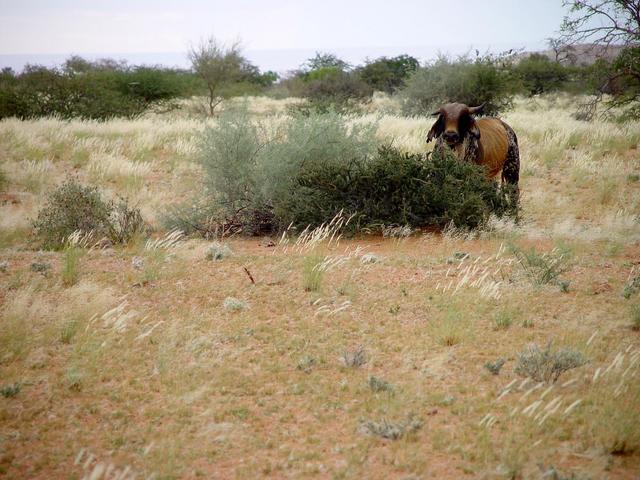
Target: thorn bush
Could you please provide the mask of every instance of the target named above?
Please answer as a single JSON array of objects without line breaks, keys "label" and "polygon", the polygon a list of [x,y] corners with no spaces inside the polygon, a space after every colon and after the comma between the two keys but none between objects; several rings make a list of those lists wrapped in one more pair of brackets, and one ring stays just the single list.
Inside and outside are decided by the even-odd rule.
[{"label": "thorn bush", "polygon": [[35,234],[41,243],[42,248],[52,250],[58,250],[64,247],[69,236],[77,231],[91,233],[97,237],[106,237],[114,244],[125,243],[131,239],[134,235],[144,229],[144,223],[139,209],[129,206],[125,199],[121,199],[117,202],[105,201],[96,187],[82,185],[73,180],[67,180],[49,195],[44,206],[38,213],[37,217],[33,222]]}]

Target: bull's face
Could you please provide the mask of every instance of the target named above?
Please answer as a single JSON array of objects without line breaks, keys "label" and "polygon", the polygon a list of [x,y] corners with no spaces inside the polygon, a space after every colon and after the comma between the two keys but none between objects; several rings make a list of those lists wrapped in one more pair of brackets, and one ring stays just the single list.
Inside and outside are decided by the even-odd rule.
[{"label": "bull's face", "polygon": [[466,105],[458,103],[450,103],[443,106],[432,115],[439,117],[430,130],[427,137],[427,143],[433,139],[442,136],[443,140],[451,147],[454,147],[462,142],[467,135],[471,135],[477,139],[480,138],[480,132],[472,115],[480,112],[485,104],[475,107],[469,107]]}]

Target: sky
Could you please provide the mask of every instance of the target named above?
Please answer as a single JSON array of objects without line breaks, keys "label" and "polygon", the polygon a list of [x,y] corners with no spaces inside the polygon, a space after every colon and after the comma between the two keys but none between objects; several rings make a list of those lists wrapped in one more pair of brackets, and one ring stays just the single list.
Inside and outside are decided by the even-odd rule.
[{"label": "sky", "polygon": [[545,40],[557,32],[565,11],[560,0],[459,0],[455,2],[428,0],[90,0],[0,0],[0,56],[13,55],[16,59],[56,57],[78,54],[90,57],[110,55],[131,58],[137,56],[152,58],[151,54],[174,54],[175,59],[182,58],[189,46],[210,35],[227,42],[240,39],[249,57],[285,64],[293,59],[276,59],[278,51],[327,51],[357,56],[375,56],[379,50],[383,54],[422,52],[422,56],[438,53],[457,53],[474,48],[497,50],[512,48],[543,49]]}]

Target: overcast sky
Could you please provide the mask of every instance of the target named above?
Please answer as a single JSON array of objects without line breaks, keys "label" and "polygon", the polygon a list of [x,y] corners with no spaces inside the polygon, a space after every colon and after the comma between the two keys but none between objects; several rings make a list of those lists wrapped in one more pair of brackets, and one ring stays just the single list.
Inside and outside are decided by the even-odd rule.
[{"label": "overcast sky", "polygon": [[509,44],[518,45],[542,41],[558,29],[564,12],[560,0],[459,0],[455,1],[401,0],[167,0],[0,0],[0,53],[64,53],[111,52],[115,53],[183,51],[189,43],[212,33],[224,41],[240,37],[248,49],[334,48],[343,47],[440,45]]},{"label": "overcast sky", "polygon": [[246,50],[258,56],[261,50],[301,49],[345,51],[356,48],[373,53],[378,46],[382,54],[401,51],[404,46],[410,54],[412,47],[430,47],[430,51],[459,52],[461,48],[500,49],[525,47],[531,49],[543,47],[545,39],[557,31],[565,11],[560,0],[458,0],[454,2],[429,0],[87,0],[0,0],[0,54],[120,54],[160,52],[185,52],[190,44],[212,34],[224,42],[240,38]]}]

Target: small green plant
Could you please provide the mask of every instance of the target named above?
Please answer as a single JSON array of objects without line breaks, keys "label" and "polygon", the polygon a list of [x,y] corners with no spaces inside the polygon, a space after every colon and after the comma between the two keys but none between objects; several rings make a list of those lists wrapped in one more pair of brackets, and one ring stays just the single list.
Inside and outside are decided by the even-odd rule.
[{"label": "small green plant", "polygon": [[370,376],[368,382],[369,387],[371,391],[376,393],[383,392],[393,392],[394,390],[393,386],[388,382],[380,378],[374,376]]},{"label": "small green plant", "polygon": [[360,346],[353,350],[347,350],[343,351],[340,357],[341,361],[346,367],[353,368],[358,368],[362,366],[368,362],[367,354],[363,346]]},{"label": "small green plant", "polygon": [[16,383],[4,385],[5,386],[0,387],[0,394],[5,398],[11,398],[17,396],[21,389],[21,384],[16,382]]},{"label": "small green plant", "polygon": [[125,244],[133,240],[136,236],[144,233],[145,229],[145,223],[140,212],[139,208],[130,206],[127,199],[119,197],[117,201],[109,203],[110,212],[107,227],[107,236],[112,243],[117,244]]},{"label": "small green plant", "polygon": [[636,304],[631,307],[631,326],[632,330],[636,331],[640,331],[640,304]]},{"label": "small green plant", "polygon": [[297,364],[296,368],[306,373],[309,373],[317,363],[317,361],[315,357],[308,355],[304,355]]},{"label": "small green plant", "polygon": [[46,277],[48,276],[51,269],[51,264],[44,262],[33,262],[30,267],[31,271],[39,273]]},{"label": "small green plant", "polygon": [[501,358],[494,361],[489,361],[484,364],[484,368],[494,375],[498,375],[500,373],[501,369],[505,363],[505,359]]},{"label": "small green plant", "polygon": [[558,286],[561,292],[564,293],[568,293],[569,291],[570,286],[571,282],[568,280],[558,280]]},{"label": "small green plant", "polygon": [[625,299],[629,299],[633,295],[640,291],[640,274],[628,280],[624,287],[622,295]]},{"label": "small green plant", "polygon": [[64,344],[70,344],[75,336],[79,327],[79,321],[74,319],[66,322],[62,327],[60,334],[60,341]]},{"label": "small green plant", "polygon": [[554,350],[552,348],[551,341],[543,350],[536,344],[530,345],[519,354],[515,370],[516,373],[524,377],[529,377],[539,382],[548,382],[552,383],[556,382],[562,373],[585,364],[587,360],[582,353],[576,350],[565,348]]},{"label": "small green plant", "polygon": [[532,319],[528,318],[524,318],[522,322],[522,327],[525,328],[532,328],[534,327],[534,323]]},{"label": "small green plant", "polygon": [[84,380],[84,376],[82,372],[75,368],[70,368],[66,374],[66,380],[67,388],[72,391],[79,392],[82,388]]},{"label": "small green plant", "polygon": [[64,251],[62,265],[62,271],[61,273],[63,285],[67,287],[74,285],[78,281],[79,275],[79,261],[84,253],[82,249],[75,246],[68,246]]},{"label": "small green plant", "polygon": [[505,330],[509,328],[513,323],[513,319],[512,315],[508,312],[503,311],[496,314],[493,320],[494,324],[494,329],[499,330]]},{"label": "small green plant", "polygon": [[364,264],[369,264],[376,263],[380,262],[381,258],[380,257],[376,255],[371,253],[368,253],[361,256],[361,263]]},{"label": "small green plant", "polygon": [[239,299],[232,297],[226,297],[223,302],[223,307],[228,310],[235,311],[241,311],[247,308],[247,303]]},{"label": "small green plant", "polygon": [[395,422],[391,422],[386,419],[383,419],[379,422],[369,420],[360,422],[360,430],[363,434],[370,435],[392,440],[396,440],[406,436],[419,430],[423,426],[423,422],[419,419],[409,416],[406,421]]},{"label": "small green plant", "polygon": [[450,347],[460,343],[467,332],[468,323],[465,317],[454,310],[446,312],[444,318],[438,319],[434,319],[430,324],[431,331],[437,342],[441,345]]},{"label": "small green plant", "polygon": [[316,292],[320,290],[324,274],[324,270],[322,266],[323,257],[315,254],[312,254],[305,257],[303,265],[303,287],[305,291],[312,292]]},{"label": "small green plant", "polygon": [[533,248],[528,250],[524,250],[516,246],[511,246],[511,251],[534,285],[544,285],[557,282],[560,275],[568,270],[568,255],[560,251],[560,249],[556,248],[549,252],[545,253],[539,253]]},{"label": "small green plant", "polygon": [[231,249],[226,245],[219,242],[213,242],[207,251],[206,255],[206,259],[212,261],[219,261],[232,255]]}]

